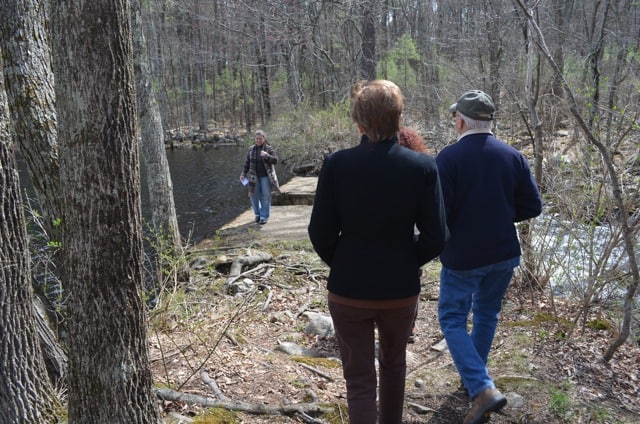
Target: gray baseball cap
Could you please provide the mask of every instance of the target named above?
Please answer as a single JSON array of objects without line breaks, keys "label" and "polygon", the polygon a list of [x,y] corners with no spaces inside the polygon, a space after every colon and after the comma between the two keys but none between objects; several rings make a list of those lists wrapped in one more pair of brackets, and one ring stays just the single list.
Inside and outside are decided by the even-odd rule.
[{"label": "gray baseball cap", "polygon": [[479,90],[472,90],[465,93],[458,99],[457,103],[452,104],[448,110],[452,113],[459,111],[464,115],[472,119],[487,121],[494,119],[495,107],[492,98],[487,94]]}]

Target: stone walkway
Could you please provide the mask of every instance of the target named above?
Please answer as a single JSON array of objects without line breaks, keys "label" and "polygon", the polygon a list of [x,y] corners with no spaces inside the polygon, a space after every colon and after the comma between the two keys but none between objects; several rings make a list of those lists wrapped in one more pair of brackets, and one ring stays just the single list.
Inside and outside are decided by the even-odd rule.
[{"label": "stone walkway", "polygon": [[255,224],[253,211],[249,209],[241,214],[218,230],[218,236],[212,239],[204,239],[195,246],[193,250],[204,250],[219,247],[249,247],[254,244],[267,241],[308,240],[307,229],[310,217],[317,181],[317,177],[295,177],[279,188],[281,193],[273,196],[270,220],[266,225]]}]

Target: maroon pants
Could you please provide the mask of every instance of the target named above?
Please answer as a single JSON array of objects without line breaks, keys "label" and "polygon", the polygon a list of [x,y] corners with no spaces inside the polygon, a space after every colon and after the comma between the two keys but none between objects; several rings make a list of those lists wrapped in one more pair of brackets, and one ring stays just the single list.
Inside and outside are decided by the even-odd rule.
[{"label": "maroon pants", "polygon": [[[344,377],[346,381],[348,409],[350,424],[401,424],[403,410],[406,370],[406,348],[416,309],[416,302],[410,305],[392,309],[360,308],[329,301],[329,309],[332,317],[341,354]],[[378,330],[379,348],[379,420],[376,404],[376,393],[377,379],[375,364],[375,330],[376,325]]]}]

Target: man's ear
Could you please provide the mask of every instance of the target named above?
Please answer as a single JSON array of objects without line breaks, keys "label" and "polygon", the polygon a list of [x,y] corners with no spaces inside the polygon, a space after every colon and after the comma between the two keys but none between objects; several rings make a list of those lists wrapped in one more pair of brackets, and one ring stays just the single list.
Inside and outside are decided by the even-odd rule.
[{"label": "man's ear", "polygon": [[457,117],[455,118],[456,122],[456,129],[459,131],[463,130],[466,124],[465,124],[464,120],[459,117]]}]

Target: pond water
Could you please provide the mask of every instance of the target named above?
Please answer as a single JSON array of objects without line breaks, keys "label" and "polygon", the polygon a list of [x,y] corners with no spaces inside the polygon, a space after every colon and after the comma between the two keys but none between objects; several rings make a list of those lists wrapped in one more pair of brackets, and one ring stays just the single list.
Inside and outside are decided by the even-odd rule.
[{"label": "pond water", "polygon": [[[212,237],[218,229],[251,207],[246,187],[242,186],[238,178],[241,172],[250,144],[220,146],[213,148],[166,150],[171,175],[177,216],[181,237],[195,243],[203,238]],[[148,209],[148,193],[144,182],[141,190],[143,215],[145,220],[150,220]],[[284,184],[292,176],[287,174],[284,167],[278,164],[276,168],[280,184]],[[142,166],[141,176],[143,183],[146,175]]]},{"label": "pond water", "polygon": [[[238,179],[250,144],[196,149],[186,148],[166,151],[173,185],[174,197],[179,228],[182,238],[194,242],[214,235],[217,229],[251,207],[249,201],[246,187],[242,186]],[[142,185],[141,192],[143,217],[147,223],[150,219],[148,192],[145,181],[146,175],[145,168],[141,165],[141,177]],[[33,191],[23,158],[18,155],[18,164],[22,185],[32,195]],[[276,167],[280,183],[284,184],[290,177],[280,164]]]},{"label": "pond water", "polygon": [[[197,241],[213,235],[217,229],[250,207],[247,191],[238,180],[248,147],[240,146],[222,146],[217,148],[168,150],[167,157],[174,189],[174,197],[180,233],[185,240],[188,236],[191,241]],[[143,182],[142,197],[143,214],[146,220],[150,219],[148,212],[148,193]],[[141,174],[142,182],[146,176],[143,168]]]}]

